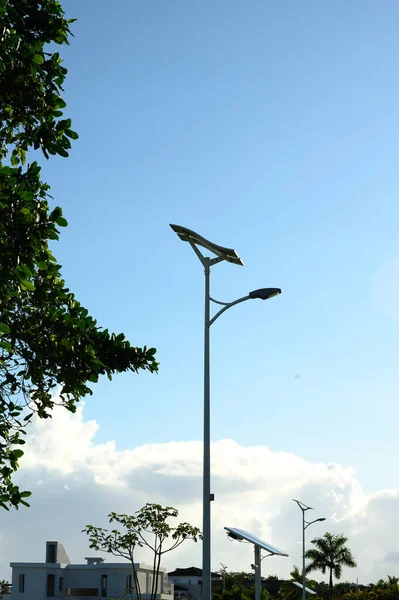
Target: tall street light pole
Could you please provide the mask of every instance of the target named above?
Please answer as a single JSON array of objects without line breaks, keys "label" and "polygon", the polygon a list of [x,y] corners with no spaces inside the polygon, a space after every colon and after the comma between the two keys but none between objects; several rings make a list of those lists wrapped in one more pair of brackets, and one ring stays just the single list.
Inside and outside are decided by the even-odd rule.
[{"label": "tall street light pole", "polygon": [[[193,231],[182,226],[171,224],[172,228],[181,240],[189,243],[204,267],[205,277],[205,309],[204,352],[204,419],[203,442],[203,524],[202,533],[203,537],[202,548],[202,600],[211,600],[211,502],[214,498],[210,489],[210,327],[218,319],[220,315],[233,306],[250,299],[260,299],[265,300],[282,293],[280,288],[263,288],[251,292],[246,296],[229,303],[217,301],[210,296],[210,272],[213,265],[223,261],[242,266],[244,264],[234,249],[223,247],[209,241]],[[210,312],[210,302],[223,306],[212,318]],[[198,246],[207,250],[214,254],[214,258],[204,256]]]},{"label": "tall street light pole", "polygon": [[309,522],[305,520],[305,513],[309,510],[313,510],[313,508],[308,506],[301,502],[297,500],[293,499],[293,501],[297,503],[302,512],[302,600],[306,600],[306,586],[305,563],[305,532],[308,527],[312,524],[318,522],[325,521],[327,518],[319,518]]}]

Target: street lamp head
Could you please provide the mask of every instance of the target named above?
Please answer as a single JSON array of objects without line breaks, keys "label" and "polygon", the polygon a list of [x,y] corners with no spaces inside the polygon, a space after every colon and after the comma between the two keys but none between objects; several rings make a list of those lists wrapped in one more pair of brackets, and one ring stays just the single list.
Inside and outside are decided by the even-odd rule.
[{"label": "street lamp head", "polygon": [[202,236],[187,228],[174,224],[169,225],[182,241],[186,241],[193,245],[198,245],[213,253],[220,259],[234,264],[244,266],[243,262],[235,250],[230,248],[224,247],[211,242]]},{"label": "street lamp head", "polygon": [[280,288],[262,288],[249,292],[249,297],[253,299],[257,299],[266,300],[273,297],[278,295],[282,293]]},{"label": "street lamp head", "polygon": [[325,518],[318,518],[317,521],[320,522],[324,521],[327,519]]}]

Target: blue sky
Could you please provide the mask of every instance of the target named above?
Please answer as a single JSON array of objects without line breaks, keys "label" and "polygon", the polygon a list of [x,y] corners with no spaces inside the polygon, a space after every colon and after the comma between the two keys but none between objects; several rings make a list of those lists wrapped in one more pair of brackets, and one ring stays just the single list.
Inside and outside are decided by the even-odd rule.
[{"label": "blue sky", "polygon": [[260,286],[279,286],[284,294],[267,302],[248,302],[227,312],[212,328],[212,439],[232,438],[244,445],[266,445],[275,450],[292,452],[314,462],[337,462],[355,467],[366,491],[396,485],[399,478],[397,424],[398,413],[397,344],[399,329],[398,173],[399,103],[397,22],[399,7],[396,1],[275,2],[201,1],[114,2],[69,0],[65,5],[69,17],[78,17],[70,47],[61,51],[69,72],[66,87],[67,112],[80,136],[68,160],[52,159],[43,171],[69,223],[54,250],[70,288],[105,328],[125,333],[132,343],[158,347],[159,376],[127,374],[97,384],[84,412],[99,423],[98,441],[115,439],[121,449],[149,442],[202,439],[203,273],[194,253],[169,229],[169,222],[185,225],[219,244],[235,247],[246,264],[244,268],[221,263],[212,270],[212,294],[220,300],[233,300]]}]

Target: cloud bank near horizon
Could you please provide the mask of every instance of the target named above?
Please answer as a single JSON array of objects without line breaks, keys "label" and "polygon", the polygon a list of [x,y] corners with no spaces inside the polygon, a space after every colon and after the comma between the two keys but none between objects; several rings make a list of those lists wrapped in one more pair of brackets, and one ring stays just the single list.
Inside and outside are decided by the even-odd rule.
[{"label": "cloud bank near horizon", "polygon": [[[32,490],[31,508],[2,514],[0,524],[0,577],[10,577],[9,561],[43,561],[46,540],[62,540],[72,562],[82,562],[89,552],[86,536],[81,531],[87,523],[106,526],[106,516],[110,511],[132,513],[147,502],[155,502],[178,507],[182,519],[201,527],[202,510],[201,503],[202,443],[198,441],[149,444],[127,450],[118,450],[116,442],[96,443],[95,436],[99,427],[95,421],[85,421],[83,405],[74,416],[63,409],[56,409],[51,420],[35,420],[29,433],[18,481],[21,487]],[[289,558],[270,557],[263,565],[263,574],[288,575],[294,564],[299,565],[301,560],[301,514],[291,498],[297,498],[315,507],[314,517],[327,517],[327,521],[313,525],[308,531],[308,540],[321,535],[327,530],[346,535],[359,567],[344,573],[343,579],[367,583],[398,571],[399,541],[394,533],[399,526],[399,489],[381,490],[372,494],[364,493],[353,469],[334,464],[313,463],[290,453],[272,451],[266,446],[243,447],[233,440],[225,439],[212,443],[212,492],[216,495],[212,508],[212,567],[218,571],[222,562],[231,570],[249,571],[253,559],[251,546],[228,540],[223,528],[227,525],[246,529],[290,554]],[[164,566],[168,569],[201,564],[201,544],[188,543],[165,557]],[[150,557],[144,552],[136,557],[146,562]]]}]

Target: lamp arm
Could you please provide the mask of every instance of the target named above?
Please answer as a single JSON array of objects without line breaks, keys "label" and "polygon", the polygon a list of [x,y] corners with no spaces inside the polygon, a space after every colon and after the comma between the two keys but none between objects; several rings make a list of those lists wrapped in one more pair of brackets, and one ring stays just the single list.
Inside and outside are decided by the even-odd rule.
[{"label": "lamp arm", "polygon": [[219,317],[223,313],[230,308],[235,305],[243,302],[252,298],[248,295],[244,297],[243,297],[232,302],[227,304],[221,309],[210,319],[209,324],[209,328]]}]

